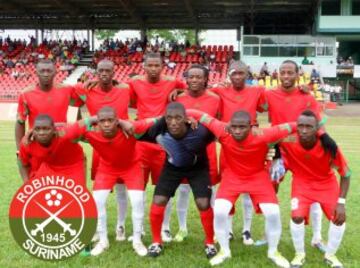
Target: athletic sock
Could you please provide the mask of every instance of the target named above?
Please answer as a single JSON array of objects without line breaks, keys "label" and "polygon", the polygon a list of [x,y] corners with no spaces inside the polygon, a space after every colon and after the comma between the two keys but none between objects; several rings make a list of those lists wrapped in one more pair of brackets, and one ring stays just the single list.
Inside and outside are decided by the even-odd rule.
[{"label": "athletic sock", "polygon": [[296,253],[305,253],[304,241],[305,231],[305,227],[304,220],[302,223],[298,224],[293,222],[294,221],[290,219],[290,225],[291,235],[293,243]]},{"label": "athletic sock", "polygon": [[152,235],[153,239],[153,243],[158,243],[162,244],[161,233],[161,228],[164,217],[165,210],[165,206],[160,206],[153,203],[151,206],[150,213],[150,222]]},{"label": "athletic sock", "polygon": [[249,195],[250,194],[244,194],[243,197],[243,232],[248,231],[250,232],[251,230],[252,219],[253,213],[253,207],[251,199]]},{"label": "athletic sock", "polygon": [[203,228],[203,229],[205,233],[205,244],[214,244],[214,217],[213,210],[210,206],[208,209],[204,211],[200,211],[200,215]]},{"label": "athletic sock", "polygon": [[133,242],[137,243],[142,241],[141,240],[141,236],[143,225],[144,214],[143,199],[144,198],[143,191],[139,190],[129,190],[129,196],[132,208],[132,214],[133,234]]},{"label": "athletic sock", "polygon": [[170,230],[170,223],[171,215],[172,203],[173,198],[170,198],[167,204],[165,209],[164,218],[162,223],[162,227],[161,229],[162,231],[167,230],[171,231]]},{"label": "athletic sock", "polygon": [[177,209],[177,213],[179,225],[179,229],[182,230],[187,230],[187,215],[189,204],[189,198],[191,187],[187,184],[181,184],[178,189]]},{"label": "athletic sock", "polygon": [[326,249],[326,254],[332,255],[336,254],[337,251],[341,243],[345,230],[346,224],[344,223],[340,226],[338,226],[334,224],[331,222],[329,228],[328,237],[328,241]]},{"label": "athletic sock", "polygon": [[278,205],[277,204],[267,203],[266,204],[262,203],[261,202],[260,207],[265,217],[265,230],[268,243],[268,256],[274,255],[277,250],[277,246],[278,246],[281,234],[281,228],[280,210]]},{"label": "athletic sock", "polygon": [[125,225],[125,222],[127,210],[127,193],[126,188],[124,184],[116,184],[116,196],[118,208],[117,221],[117,228],[118,228]]},{"label": "athletic sock", "polygon": [[321,233],[322,227],[322,211],[321,207],[319,203],[313,203],[310,207],[310,215],[312,226],[312,230],[313,234],[312,241],[315,242],[321,241],[322,237]]},{"label": "athletic sock", "polygon": [[214,227],[216,239],[218,240],[220,246],[222,251],[226,254],[230,254],[229,237],[229,232],[228,228],[229,224],[228,219],[229,221],[229,213],[231,209],[232,205],[229,201],[222,199],[217,199],[215,200],[214,211]]}]

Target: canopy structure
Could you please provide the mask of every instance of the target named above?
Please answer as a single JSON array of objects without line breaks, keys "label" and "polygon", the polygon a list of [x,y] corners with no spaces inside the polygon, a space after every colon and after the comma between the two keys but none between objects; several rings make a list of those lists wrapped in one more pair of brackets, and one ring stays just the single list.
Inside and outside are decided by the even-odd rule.
[{"label": "canopy structure", "polygon": [[273,1],[263,0],[248,0],[244,1],[230,0],[223,1],[219,0],[39,0],[35,1],[27,0],[8,0],[0,2],[0,28],[5,29],[128,29],[144,30],[149,29],[228,29],[237,29],[243,24],[245,33],[250,34],[302,34],[311,32],[318,7],[320,1],[306,0],[277,0]]}]

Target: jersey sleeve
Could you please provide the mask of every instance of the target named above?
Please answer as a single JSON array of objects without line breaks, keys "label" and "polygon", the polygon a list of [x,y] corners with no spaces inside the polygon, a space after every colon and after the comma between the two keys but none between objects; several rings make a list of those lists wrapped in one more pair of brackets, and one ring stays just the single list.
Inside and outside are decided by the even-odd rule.
[{"label": "jersey sleeve", "polygon": [[296,131],[296,123],[287,123],[283,124],[277,125],[276,126],[264,129],[260,129],[258,133],[254,135],[261,137],[260,138],[266,143],[271,144],[278,143],[281,139],[285,138]]},{"label": "jersey sleeve", "polygon": [[204,115],[200,118],[199,122],[208,128],[214,135],[216,137],[220,139],[222,137],[227,135],[226,129],[227,123],[223,122],[220,121],[212,117],[207,114],[202,114]]},{"label": "jersey sleeve", "polygon": [[341,177],[350,178],[351,172],[351,171],[348,166],[347,161],[344,156],[340,148],[338,148],[336,156],[332,164],[333,168],[335,168]]},{"label": "jersey sleeve", "polygon": [[83,92],[87,91],[84,89],[82,84],[79,83],[74,86],[69,86],[68,91],[69,89],[70,99],[70,105],[76,107],[80,107],[84,105],[86,100],[86,97],[84,100],[82,97]]},{"label": "jersey sleeve", "polygon": [[266,103],[265,92],[265,88],[261,87],[259,89],[260,93],[259,91],[259,96],[257,106],[257,111],[259,112],[263,112],[267,110],[268,109],[264,109],[267,107]]},{"label": "jersey sleeve", "polygon": [[135,135],[140,136],[143,134],[157,122],[157,119],[155,118],[149,118],[147,119],[135,121],[133,123],[134,127]]},{"label": "jersey sleeve", "polygon": [[176,79],[178,80],[175,80],[175,89],[186,89],[187,87],[187,85],[184,81],[180,80]]},{"label": "jersey sleeve", "polygon": [[154,143],[156,143],[156,137],[160,134],[161,134],[165,133],[166,129],[167,129],[165,119],[165,117],[161,117],[160,119],[143,133],[141,134],[136,134],[135,137],[137,139],[143,141]]},{"label": "jersey sleeve", "polygon": [[28,117],[30,110],[29,112],[29,108],[24,95],[23,93],[21,94],[20,95],[18,100],[17,115],[17,121],[22,124],[24,124]]},{"label": "jersey sleeve", "polygon": [[71,140],[75,142],[86,136],[87,131],[91,130],[91,126],[89,123],[87,117],[86,119],[78,121],[72,124],[70,124],[65,127],[59,129],[58,132],[59,137],[66,139]]}]

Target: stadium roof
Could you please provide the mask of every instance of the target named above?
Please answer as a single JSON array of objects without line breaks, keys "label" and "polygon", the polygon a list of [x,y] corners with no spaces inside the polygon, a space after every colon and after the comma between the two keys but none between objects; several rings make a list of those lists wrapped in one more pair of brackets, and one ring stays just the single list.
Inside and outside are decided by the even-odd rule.
[{"label": "stadium roof", "polygon": [[[306,0],[278,0],[274,1],[262,0],[248,0],[242,1],[230,0],[109,0],[5,0],[0,2],[0,27],[4,29],[116,29],[151,29],[168,28],[229,29],[238,28],[243,23],[245,27],[245,33],[310,33],[315,15],[320,1]],[[251,32],[251,25],[254,25]]]}]

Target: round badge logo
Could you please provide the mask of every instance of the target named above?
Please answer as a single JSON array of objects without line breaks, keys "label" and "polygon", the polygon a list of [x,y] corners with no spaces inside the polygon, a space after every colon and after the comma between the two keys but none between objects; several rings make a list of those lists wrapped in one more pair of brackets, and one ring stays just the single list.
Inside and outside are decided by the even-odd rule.
[{"label": "round badge logo", "polygon": [[66,259],[75,255],[84,249],[90,242],[96,230],[97,220],[97,212],[95,203],[92,196],[85,186],[76,183],[73,179],[62,176],[44,176],[46,177],[36,178],[24,184],[17,192],[13,198],[10,207],[9,216],[10,226],[13,236],[22,249],[31,255],[44,260],[56,261]]}]

